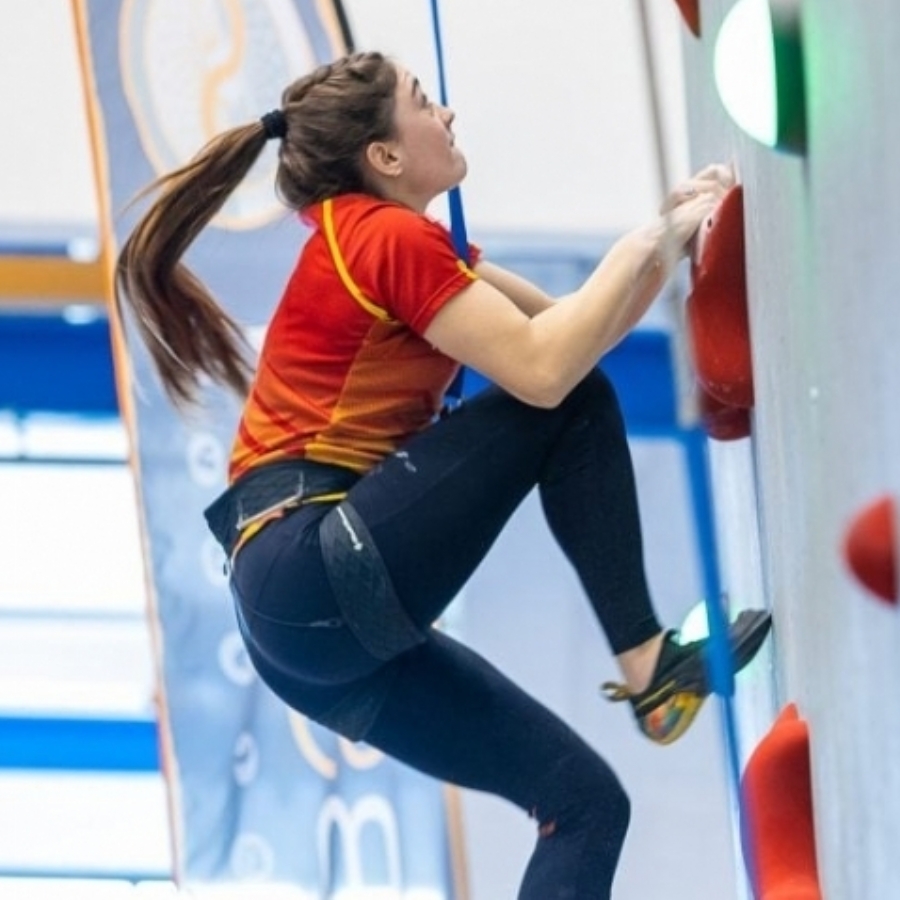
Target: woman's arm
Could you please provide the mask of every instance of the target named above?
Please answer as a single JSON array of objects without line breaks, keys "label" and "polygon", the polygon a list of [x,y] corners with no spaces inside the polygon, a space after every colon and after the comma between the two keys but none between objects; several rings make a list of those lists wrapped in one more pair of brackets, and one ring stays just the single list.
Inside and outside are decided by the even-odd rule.
[{"label": "woman's arm", "polygon": [[425,332],[426,339],[443,352],[479,372],[525,402],[544,407],[556,406],[588,373],[602,355],[618,343],[639,321],[662,287],[699,227],[734,181],[729,169],[714,167],[697,176],[663,205],[664,215],[650,225],[627,234],[616,243],[584,284],[570,295],[544,305],[539,296],[527,291],[512,297],[487,280],[474,281],[441,309]]},{"label": "woman's arm", "polygon": [[523,313],[530,318],[545,310],[555,302],[554,298],[528,280],[516,274],[485,260],[480,260],[473,269],[482,279],[505,295]]}]

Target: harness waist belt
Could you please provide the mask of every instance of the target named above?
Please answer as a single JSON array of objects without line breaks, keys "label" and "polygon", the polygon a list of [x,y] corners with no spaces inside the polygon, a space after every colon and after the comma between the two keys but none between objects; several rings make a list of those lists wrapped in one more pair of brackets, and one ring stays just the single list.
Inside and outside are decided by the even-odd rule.
[{"label": "harness waist belt", "polygon": [[327,494],[347,491],[361,476],[350,469],[301,459],[273,463],[250,470],[239,478],[203,512],[210,530],[229,558],[244,527],[287,504],[299,504],[304,500]]}]

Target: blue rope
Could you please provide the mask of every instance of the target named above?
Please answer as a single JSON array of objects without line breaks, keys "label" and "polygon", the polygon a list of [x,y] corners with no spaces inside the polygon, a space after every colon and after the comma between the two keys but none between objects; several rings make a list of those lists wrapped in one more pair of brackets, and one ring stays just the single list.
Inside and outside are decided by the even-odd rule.
[{"label": "blue rope", "polygon": [[694,507],[697,536],[701,552],[703,580],[706,598],[705,604],[709,634],[706,661],[712,692],[720,698],[721,721],[728,779],[733,807],[734,824],[743,840],[743,849],[747,871],[753,871],[755,849],[747,843],[749,833],[741,784],[741,747],[734,706],[735,682],[733,671],[733,656],[730,645],[728,616],[722,602],[723,595],[718,563],[718,548],[714,524],[713,501],[708,465],[706,461],[708,438],[700,428],[694,428],[687,433],[685,443]]},{"label": "blue rope", "polygon": [[[451,236],[456,253],[464,262],[469,263],[469,245],[460,188],[457,186],[449,190],[448,197]],[[431,0],[431,8],[436,60],[437,64],[440,102],[443,107],[449,106],[444,61],[443,45],[438,4],[438,0]],[[447,396],[455,403],[461,401],[464,391],[465,369],[461,366],[458,373],[446,392]]]},{"label": "blue rope", "polygon": [[[461,193],[458,186],[451,189],[448,193],[448,197],[452,238],[455,249],[460,258],[467,262],[469,261],[469,247],[463,209]],[[439,85],[439,93],[441,106],[449,106],[444,61],[443,45],[438,4],[438,0],[431,0],[432,19]]]}]

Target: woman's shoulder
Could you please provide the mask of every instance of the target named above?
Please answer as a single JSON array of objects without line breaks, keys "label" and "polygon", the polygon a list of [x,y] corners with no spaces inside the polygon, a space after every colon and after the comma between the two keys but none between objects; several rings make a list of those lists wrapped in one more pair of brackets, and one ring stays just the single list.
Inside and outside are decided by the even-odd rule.
[{"label": "woman's shoulder", "polygon": [[373,227],[379,229],[412,229],[424,227],[433,227],[436,223],[407,206],[397,202],[359,193],[341,195],[333,199],[335,220],[356,227]]},{"label": "woman's shoulder", "polygon": [[379,257],[385,253],[406,257],[412,254],[440,252],[452,246],[449,232],[438,221],[403,204],[369,195],[360,193],[339,195],[316,206],[313,222],[329,241],[334,240],[351,263],[359,256],[369,259]]}]

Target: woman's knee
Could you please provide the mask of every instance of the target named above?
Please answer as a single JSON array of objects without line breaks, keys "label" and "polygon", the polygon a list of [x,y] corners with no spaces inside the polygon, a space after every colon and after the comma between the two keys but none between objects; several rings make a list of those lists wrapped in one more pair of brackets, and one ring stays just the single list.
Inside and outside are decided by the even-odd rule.
[{"label": "woman's knee", "polygon": [[618,396],[613,383],[603,371],[595,367],[588,374],[576,387],[568,397],[573,403],[606,412],[611,412],[618,416],[620,415],[620,406]]},{"label": "woman's knee", "polygon": [[591,751],[562,758],[548,776],[543,795],[543,800],[534,811],[542,832],[551,831],[569,822],[582,824],[599,821],[607,834],[619,834],[623,840],[631,818],[631,803],[625,788],[611,767],[598,755]]}]

